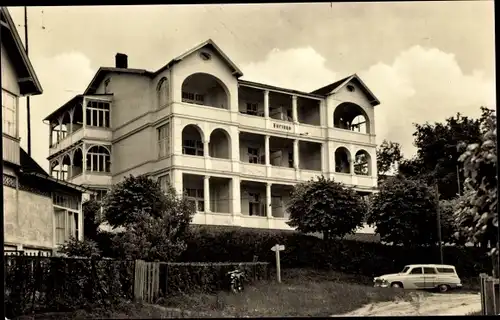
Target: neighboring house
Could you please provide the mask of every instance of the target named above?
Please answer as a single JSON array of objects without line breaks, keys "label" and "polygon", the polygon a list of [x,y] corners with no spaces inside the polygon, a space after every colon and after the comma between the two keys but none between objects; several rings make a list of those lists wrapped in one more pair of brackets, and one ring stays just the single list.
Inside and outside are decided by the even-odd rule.
[{"label": "neighboring house", "polygon": [[75,236],[82,240],[83,232],[83,219],[81,207],[82,193],[85,189],[79,186],[63,181],[59,181],[48,174],[20,147],[19,126],[19,97],[41,94],[42,89],[18,34],[14,23],[6,7],[1,7],[1,73],[2,95],[2,128],[3,156],[4,224],[5,250],[34,251],[51,252],[71,236]]},{"label": "neighboring house", "polygon": [[76,96],[44,119],[50,126],[50,147],[49,156],[51,175],[97,190],[104,194],[109,187],[129,175],[146,174],[156,178],[164,188],[170,183],[192,200],[197,209],[193,224],[229,225],[260,228],[291,229],[286,223],[288,216],[285,209],[291,188],[297,183],[322,175],[354,187],[360,194],[367,195],[377,190],[377,175],[374,108],[380,102],[356,74],[309,93],[252,82],[239,79],[243,74],[212,40],[208,40],[171,61],[156,72],[129,68],[126,54],[117,53],[115,67],[101,67],[83,94]]}]

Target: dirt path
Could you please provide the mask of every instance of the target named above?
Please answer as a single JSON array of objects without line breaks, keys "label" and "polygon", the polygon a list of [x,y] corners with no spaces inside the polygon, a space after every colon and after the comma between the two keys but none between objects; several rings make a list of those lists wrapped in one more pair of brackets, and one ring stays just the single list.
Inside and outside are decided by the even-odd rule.
[{"label": "dirt path", "polygon": [[416,293],[411,295],[411,299],[389,302],[385,302],[370,304],[342,316],[410,316],[414,315],[418,316],[435,315],[465,315],[481,310],[480,294],[445,294],[423,293]]}]

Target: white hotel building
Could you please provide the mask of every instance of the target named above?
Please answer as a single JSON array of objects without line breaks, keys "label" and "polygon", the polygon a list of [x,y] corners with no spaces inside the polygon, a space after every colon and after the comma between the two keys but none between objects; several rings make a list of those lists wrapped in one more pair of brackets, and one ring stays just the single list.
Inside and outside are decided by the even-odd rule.
[{"label": "white hotel building", "polygon": [[197,212],[192,223],[262,228],[291,229],[286,223],[288,214],[285,209],[289,192],[294,184],[322,175],[351,186],[363,194],[374,192],[377,187],[377,177],[374,108],[380,103],[358,76],[354,75],[309,93],[241,80],[242,73],[211,39],[172,60],[156,72],[128,68],[127,55],[117,54],[115,68],[101,67],[83,94],[76,96],[44,119],[50,126],[50,150],[49,157],[51,173],[54,177],[97,190],[105,190],[129,175],[147,174],[158,179],[164,187],[169,181],[179,192],[183,191],[196,204]]}]

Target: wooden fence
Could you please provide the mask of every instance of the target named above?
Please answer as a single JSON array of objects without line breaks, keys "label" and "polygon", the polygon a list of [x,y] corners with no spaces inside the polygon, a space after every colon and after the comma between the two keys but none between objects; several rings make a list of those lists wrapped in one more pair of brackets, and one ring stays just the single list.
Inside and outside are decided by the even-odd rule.
[{"label": "wooden fence", "polygon": [[134,298],[139,301],[150,303],[154,303],[159,296],[160,262],[146,262],[142,260],[136,260],[135,263],[134,291]]},{"label": "wooden fence", "polygon": [[496,315],[500,314],[500,294],[499,285],[500,283],[498,278],[491,277],[486,274],[480,274],[480,291],[481,299],[482,315]]}]

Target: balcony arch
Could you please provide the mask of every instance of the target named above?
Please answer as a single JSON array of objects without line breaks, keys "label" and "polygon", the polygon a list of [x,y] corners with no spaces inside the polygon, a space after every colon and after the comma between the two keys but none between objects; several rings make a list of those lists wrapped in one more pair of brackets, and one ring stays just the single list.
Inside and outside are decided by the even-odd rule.
[{"label": "balcony arch", "polygon": [[216,158],[229,159],[231,158],[231,138],[229,134],[226,130],[220,128],[216,128],[211,132],[209,142],[210,140],[209,147],[209,153],[210,157]]},{"label": "balcony arch", "polygon": [[204,134],[202,130],[198,125],[192,124],[188,124],[183,128],[182,133],[182,153],[188,155],[200,156],[204,156]]},{"label": "balcony arch", "polygon": [[72,160],[72,167],[71,178],[75,177],[83,173],[83,167],[84,161],[83,163],[84,158],[83,154],[83,150],[80,146],[73,151]]},{"label": "balcony arch", "polygon": [[338,147],[335,151],[335,172],[340,173],[344,173],[349,174],[351,173],[351,169],[350,165],[351,161],[351,155],[348,149],[344,147]]},{"label": "balcony arch", "polygon": [[59,161],[58,159],[54,159],[54,160],[50,162],[50,176],[52,176],[54,178],[59,179],[60,166]]},{"label": "balcony arch", "polygon": [[370,176],[372,175],[371,164],[372,160],[370,154],[365,150],[360,150],[356,152],[354,166],[354,173],[357,175],[361,175]]},{"label": "balcony arch", "polygon": [[111,152],[107,147],[98,145],[94,145],[89,148],[86,154],[86,170],[92,172],[97,172],[110,173],[110,166],[111,162],[110,160],[111,156]]},{"label": "balcony arch", "polygon": [[156,92],[157,96],[158,107],[160,108],[165,106],[168,104],[169,98],[169,83],[167,78],[165,77],[164,77],[160,79],[158,83]]},{"label": "balcony arch", "polygon": [[[51,145],[55,145],[61,141],[70,133],[68,133],[68,129],[69,121],[67,125],[61,122],[56,122],[53,126],[51,130]],[[69,117],[69,113],[66,113],[68,116]]]},{"label": "balcony arch", "polygon": [[182,101],[184,102],[208,106],[229,110],[230,108],[229,101],[230,103],[230,93],[226,85],[218,78],[210,74],[204,73],[194,73],[185,79],[182,84]]},{"label": "balcony arch", "polygon": [[61,167],[60,176],[59,174],[59,179],[63,180],[67,180],[70,178],[71,172],[72,160],[69,154],[66,154],[62,156],[62,159],[60,163]]},{"label": "balcony arch", "polygon": [[337,128],[357,132],[370,134],[370,121],[368,116],[364,110],[359,105],[349,102],[345,102],[340,104],[335,108],[334,115],[334,127]]}]

